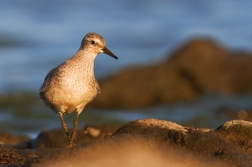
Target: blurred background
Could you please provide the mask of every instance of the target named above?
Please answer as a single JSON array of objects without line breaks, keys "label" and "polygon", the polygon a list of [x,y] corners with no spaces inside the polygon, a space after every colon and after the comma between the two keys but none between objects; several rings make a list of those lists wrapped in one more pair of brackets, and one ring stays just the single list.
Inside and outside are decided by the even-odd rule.
[{"label": "blurred background", "polygon": [[[182,0],[178,1],[172,0],[158,0],[151,2],[127,0],[123,1],[111,0],[105,2],[101,0],[87,1],[70,1],[62,0],[38,1],[26,0],[22,1],[0,0],[0,7],[0,116],[0,132],[7,131],[16,134],[26,134],[34,137],[42,130],[60,127],[60,118],[48,108],[39,100],[37,93],[47,73],[54,67],[58,65],[74,54],[78,49],[85,34],[89,32],[96,32],[105,38],[107,47],[120,58],[116,60],[103,54],[99,55],[95,61],[95,73],[98,80],[105,80],[108,76],[119,75],[126,68],[157,65],[167,60],[173,52],[181,47],[186,42],[195,38],[210,38],[215,41],[228,51],[240,51],[248,53],[252,52],[252,14],[251,9],[252,1],[219,0],[205,1],[196,0],[190,1]],[[172,103],[159,103],[143,107],[137,107],[130,109],[123,108],[112,109],[108,107],[102,109],[91,107],[85,109],[80,118],[79,127],[89,124],[102,124],[119,125],[132,120],[150,117],[172,121],[182,125],[211,128],[216,128],[227,120],[240,118],[247,119],[250,114],[249,110],[252,109],[252,93],[248,92],[226,94],[215,92],[205,92],[189,101],[178,100]],[[67,122],[71,127],[75,115],[64,116]],[[120,85],[113,85],[121,89],[125,89]],[[146,95],[140,94],[138,98]],[[220,112],[223,108],[226,112]]]}]

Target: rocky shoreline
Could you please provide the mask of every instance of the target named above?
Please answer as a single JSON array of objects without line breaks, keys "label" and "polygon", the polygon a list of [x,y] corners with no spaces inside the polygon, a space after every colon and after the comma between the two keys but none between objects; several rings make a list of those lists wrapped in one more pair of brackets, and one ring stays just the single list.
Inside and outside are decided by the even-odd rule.
[{"label": "rocky shoreline", "polygon": [[75,148],[65,148],[67,141],[61,128],[48,131],[43,131],[34,139],[28,139],[23,136],[17,137],[4,133],[0,135],[0,166],[84,166],[165,166],[169,165],[178,166],[210,166],[236,166],[249,167],[252,163],[252,123],[247,121],[239,120],[228,121],[215,130],[211,129],[204,129],[192,127],[184,127],[175,123],[163,120],[151,119],[143,119],[130,122],[120,127],[96,126],[89,126],[82,129],[78,129],[78,137]]}]

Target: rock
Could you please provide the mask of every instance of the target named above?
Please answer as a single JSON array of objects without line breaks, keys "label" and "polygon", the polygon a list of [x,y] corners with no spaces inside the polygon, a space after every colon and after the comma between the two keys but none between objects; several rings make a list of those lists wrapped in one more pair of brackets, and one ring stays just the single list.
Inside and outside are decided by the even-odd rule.
[{"label": "rock", "polygon": [[0,144],[13,144],[26,141],[30,140],[30,138],[26,136],[22,135],[15,136],[11,134],[8,132],[4,132],[0,133]]},{"label": "rock", "polygon": [[167,62],[172,61],[178,64],[178,68],[181,72],[181,73],[190,78],[192,78],[191,81],[194,81],[198,88],[206,92],[223,93],[227,94],[252,92],[252,72],[251,74],[252,66],[250,65],[252,62],[252,54],[244,52],[236,52],[230,51],[223,47],[219,44],[212,40],[208,39],[195,39],[187,44],[171,56],[171,59],[168,59]]},{"label": "rock", "polygon": [[198,157],[202,156],[209,159],[214,158],[224,161],[225,163],[229,163],[235,166],[249,166],[249,164],[252,164],[252,123],[247,121],[235,120],[227,122],[215,130],[207,130],[207,131],[203,129],[182,127],[178,128],[172,128],[178,126],[177,124],[169,122],[151,119],[144,120],[139,120],[131,122],[123,126],[114,133],[114,135],[123,134],[131,134],[152,135],[156,141],[163,143],[167,143],[167,145],[172,145],[173,149],[175,147],[180,150],[181,149],[193,154],[193,155]]},{"label": "rock", "polygon": [[[62,129],[63,128],[57,128],[59,129],[48,130],[42,131],[35,139],[31,140],[27,143],[26,148],[30,148],[28,149],[35,148],[64,148],[69,145],[66,135]],[[83,129],[77,129],[76,134],[77,132],[77,139],[75,142],[76,145],[79,145],[83,143],[90,142],[90,141],[106,137],[106,136],[110,136],[117,128],[116,127],[102,126],[87,126]],[[71,133],[73,129],[69,129],[69,133]]]},{"label": "rock", "polygon": [[126,69],[111,77],[99,82],[102,90],[100,94],[88,105],[90,107],[104,109],[104,108],[115,109],[119,109],[123,108],[128,109],[141,108],[160,104],[171,103],[179,101],[188,101],[193,99],[199,95],[206,93],[238,94],[250,92],[252,91],[252,54],[244,52],[236,52],[230,51],[220,45],[211,39],[195,39],[186,43],[181,47],[170,54],[168,54],[169,59],[156,65],[148,66],[134,67]]},{"label": "rock", "polygon": [[248,128],[252,128],[252,122],[241,120],[232,120],[230,121],[229,121],[225,123],[218,128],[216,129],[219,130],[225,130],[229,128],[233,128],[234,126],[238,126]]},{"label": "rock", "polygon": [[17,166],[30,166],[34,163],[42,163],[44,158],[48,160],[58,156],[62,150],[60,149],[51,149],[45,148],[41,149],[37,149],[23,150],[15,149],[9,146],[0,144],[0,166],[5,165],[16,167]]},{"label": "rock", "polygon": [[99,136],[101,132],[100,129],[99,129],[92,127],[87,127],[85,131],[84,130],[84,134],[88,134],[93,137],[95,138]]},{"label": "rock", "polygon": [[13,163],[18,161],[22,161],[22,157],[19,152],[19,151],[11,147],[6,145],[0,144],[0,165],[7,164],[13,164]]},{"label": "rock", "polygon": [[[72,148],[45,148],[22,149],[16,149],[7,145],[0,144],[0,165],[17,166],[67,166],[117,166],[184,166],[209,167],[213,166],[224,167],[233,166],[250,167],[252,163],[252,123],[247,121],[235,120],[227,122],[215,130],[209,129],[202,129],[191,127],[184,127],[175,123],[163,120],[151,119],[145,119],[129,122],[118,129],[111,135],[107,135],[95,138],[92,133],[91,135],[94,139],[87,142],[83,142]],[[89,126],[94,130],[96,134],[98,128],[100,131],[99,136],[105,132],[102,128]],[[42,143],[55,143],[49,140],[56,140],[59,136],[56,134],[56,139],[48,138]],[[46,132],[54,134],[58,132],[55,130]],[[47,144],[43,144],[44,148]]]}]

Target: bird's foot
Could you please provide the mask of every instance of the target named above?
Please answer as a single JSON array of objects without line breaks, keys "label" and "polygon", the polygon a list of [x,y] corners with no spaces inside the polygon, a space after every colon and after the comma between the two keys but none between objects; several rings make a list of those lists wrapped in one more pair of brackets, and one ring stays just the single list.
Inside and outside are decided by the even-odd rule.
[{"label": "bird's foot", "polygon": [[75,146],[76,145],[72,142],[70,142],[68,146],[65,148],[71,148]]}]

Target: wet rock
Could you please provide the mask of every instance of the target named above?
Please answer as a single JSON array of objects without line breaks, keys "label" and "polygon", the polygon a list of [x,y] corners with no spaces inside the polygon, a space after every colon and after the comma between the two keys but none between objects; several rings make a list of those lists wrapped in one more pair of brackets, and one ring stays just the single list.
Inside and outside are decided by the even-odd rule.
[{"label": "wet rock", "polygon": [[[104,129],[96,127],[92,127],[86,128],[86,134],[91,132],[90,136],[93,140],[82,139],[89,142],[83,142],[72,148],[44,148],[22,149],[16,149],[7,145],[0,145],[0,165],[17,166],[102,166],[168,166],[194,166],[198,167],[202,166],[206,167],[217,166],[223,167],[228,166],[250,167],[252,163],[252,123],[247,121],[235,120],[227,122],[215,130],[209,129],[202,129],[191,127],[184,127],[172,122],[154,119],[144,119],[130,122],[124,125],[118,129],[112,134],[102,136]],[[42,143],[55,143],[54,138],[49,137]],[[59,137],[56,130],[46,132],[55,135],[56,139]],[[42,147],[53,146],[50,144],[43,144]],[[94,137],[98,134],[99,137]],[[61,140],[56,141],[61,143]]]},{"label": "wet rock", "polygon": [[102,89],[101,93],[89,105],[90,107],[99,108],[103,108],[118,109],[122,108],[129,109],[147,107],[149,106],[180,101],[188,101],[204,93],[210,93],[237,94],[251,92],[252,90],[252,53],[230,51],[225,48],[214,41],[209,39],[195,39],[186,43],[181,47],[168,55],[169,59],[157,65],[136,67],[126,69],[113,76],[102,81],[99,82]]}]

